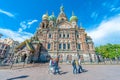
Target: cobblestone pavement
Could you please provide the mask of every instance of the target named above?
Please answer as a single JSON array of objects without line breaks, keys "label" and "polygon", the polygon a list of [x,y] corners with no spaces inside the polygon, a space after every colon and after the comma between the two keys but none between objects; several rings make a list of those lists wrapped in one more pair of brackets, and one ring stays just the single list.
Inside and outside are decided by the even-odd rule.
[{"label": "cobblestone pavement", "polygon": [[76,75],[72,74],[72,67],[73,66],[69,65],[62,64],[61,66],[60,64],[61,70],[61,75],[58,75],[48,74],[48,66],[44,65],[40,65],[36,67],[19,68],[8,69],[4,69],[0,70],[0,80],[120,80],[120,65],[83,65],[83,68],[89,71],[85,72],[82,72],[84,73],[78,74]]}]

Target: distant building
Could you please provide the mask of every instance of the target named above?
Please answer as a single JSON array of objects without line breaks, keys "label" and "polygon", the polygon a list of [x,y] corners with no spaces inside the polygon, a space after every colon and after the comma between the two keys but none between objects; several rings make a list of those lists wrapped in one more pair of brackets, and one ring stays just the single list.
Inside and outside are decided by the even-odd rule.
[{"label": "distant building", "polygon": [[5,38],[3,43],[10,45],[9,46],[9,52],[7,52],[11,55],[15,53],[14,52],[15,47],[19,45],[19,42],[18,41],[14,41],[14,40],[10,38],[6,38],[6,40]]},{"label": "distant building", "polygon": [[14,40],[10,38],[6,38],[6,39],[1,40],[0,47],[0,54],[1,58],[5,58],[12,57],[14,54],[14,50],[17,45],[19,45],[19,42],[18,41],[14,41]]},{"label": "distant building", "polygon": [[8,44],[0,43],[0,59],[2,59],[2,60],[7,57],[9,48],[9,45]]}]

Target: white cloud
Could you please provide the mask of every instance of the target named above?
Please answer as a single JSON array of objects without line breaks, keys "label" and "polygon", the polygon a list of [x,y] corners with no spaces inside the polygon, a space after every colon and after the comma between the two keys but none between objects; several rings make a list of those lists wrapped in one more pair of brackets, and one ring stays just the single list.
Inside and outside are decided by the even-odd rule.
[{"label": "white cloud", "polygon": [[22,32],[22,28],[19,28],[18,32]]},{"label": "white cloud", "polygon": [[12,13],[5,11],[1,9],[0,8],[0,13],[2,13],[10,17],[14,17],[14,15]]},{"label": "white cloud", "polygon": [[28,25],[26,25],[28,24],[24,21],[20,23],[21,28],[20,26],[19,31],[20,32],[26,29]]},{"label": "white cloud", "polygon": [[22,21],[20,24],[21,27],[20,27],[18,31],[21,32],[26,29],[32,27],[30,26],[39,20],[33,20],[31,21]]},{"label": "white cloud", "polygon": [[31,25],[39,20],[33,20],[27,23],[30,25]]},{"label": "white cloud", "polygon": [[96,21],[97,16],[98,18],[98,13],[96,12],[94,12],[91,14],[91,18],[94,18]]},{"label": "white cloud", "polygon": [[120,44],[120,16],[116,16],[116,17],[109,19],[111,20],[103,21],[96,29],[89,31],[88,32],[88,36],[89,34],[92,38],[95,44],[96,45],[100,45],[108,43],[116,43]]},{"label": "white cloud", "polygon": [[117,11],[115,12],[120,11],[120,7],[116,8],[111,8],[110,10],[111,12],[115,11]]},{"label": "white cloud", "polygon": [[10,38],[11,38],[17,41],[21,42],[25,40],[26,39],[28,39],[34,35],[32,33],[24,32],[19,32],[13,31],[9,29],[4,29],[0,28],[0,31],[2,35],[3,33],[3,37]]}]

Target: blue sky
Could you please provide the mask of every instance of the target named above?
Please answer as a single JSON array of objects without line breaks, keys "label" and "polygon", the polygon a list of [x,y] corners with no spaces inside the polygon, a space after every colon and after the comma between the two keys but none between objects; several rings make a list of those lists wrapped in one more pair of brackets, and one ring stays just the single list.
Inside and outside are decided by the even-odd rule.
[{"label": "blue sky", "polygon": [[57,17],[60,11],[59,7],[60,9],[60,7],[62,3],[64,7],[64,11],[68,18],[68,20],[71,16],[73,10],[74,12],[74,13],[78,18],[79,19],[78,24],[79,26],[81,22],[83,26],[88,34],[88,35],[92,37],[94,42],[96,46],[108,43],[120,43],[120,0],[1,0],[0,3],[0,33],[3,34],[3,38],[9,37],[19,41],[21,42],[28,38],[30,38],[34,33],[36,29],[39,25],[40,24],[42,15],[46,13],[47,10],[49,15],[54,11],[55,16]]}]

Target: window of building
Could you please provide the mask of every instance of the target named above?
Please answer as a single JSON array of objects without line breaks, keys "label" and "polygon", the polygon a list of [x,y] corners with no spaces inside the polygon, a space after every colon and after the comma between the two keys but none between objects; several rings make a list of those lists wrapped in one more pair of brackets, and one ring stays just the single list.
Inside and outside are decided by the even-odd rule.
[{"label": "window of building", "polygon": [[67,38],[69,38],[69,34],[67,34]]},{"label": "window of building", "polygon": [[49,38],[52,38],[52,36],[53,35],[49,34]]},{"label": "window of building", "polygon": [[63,17],[61,20],[62,21],[64,21]]},{"label": "window of building", "polygon": [[61,34],[59,34],[60,39],[61,38]]},{"label": "window of building", "polygon": [[63,47],[63,49],[66,49],[66,44],[64,42]]},{"label": "window of building", "polygon": [[59,47],[59,49],[62,49],[62,44],[60,42]]},{"label": "window of building", "polygon": [[63,38],[65,38],[65,34],[63,34]]},{"label": "window of building", "polygon": [[52,44],[48,43],[48,49],[50,49],[51,45]]},{"label": "window of building", "polygon": [[77,33],[77,38],[79,38],[79,35]]},{"label": "window of building", "polygon": [[81,47],[79,43],[77,46],[77,49],[81,49]]},{"label": "window of building", "polygon": [[69,50],[70,48],[70,44],[69,42],[67,46],[68,48]]}]

